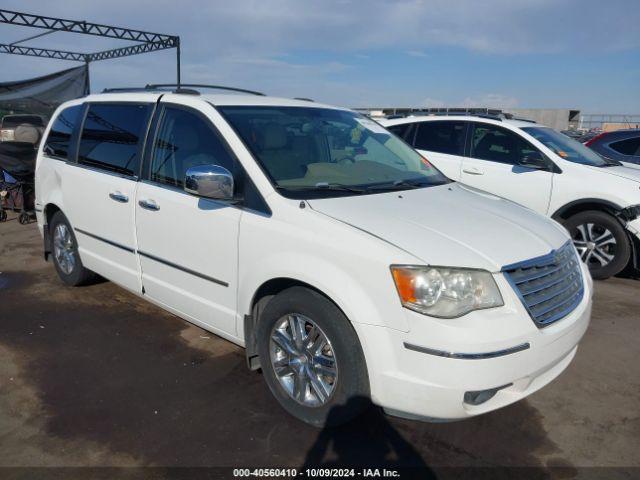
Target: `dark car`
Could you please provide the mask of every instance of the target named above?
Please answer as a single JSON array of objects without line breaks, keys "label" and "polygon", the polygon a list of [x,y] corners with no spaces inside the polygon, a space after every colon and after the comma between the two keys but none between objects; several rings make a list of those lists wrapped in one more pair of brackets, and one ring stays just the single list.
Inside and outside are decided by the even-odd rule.
[{"label": "dark car", "polygon": [[640,164],[640,129],[631,129],[627,130],[621,130],[610,132],[605,132],[590,139],[584,144],[602,156],[610,159],[629,163]]}]

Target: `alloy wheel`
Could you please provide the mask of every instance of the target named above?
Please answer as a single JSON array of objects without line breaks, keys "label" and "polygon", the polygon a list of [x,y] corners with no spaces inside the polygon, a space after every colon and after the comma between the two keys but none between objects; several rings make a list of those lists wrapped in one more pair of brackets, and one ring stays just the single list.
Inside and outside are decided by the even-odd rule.
[{"label": "alloy wheel", "polygon": [[76,263],[74,244],[69,228],[63,223],[59,223],[54,230],[53,238],[54,256],[58,265],[62,271],[64,273],[68,275],[72,273],[75,267]]},{"label": "alloy wheel", "polygon": [[617,250],[617,242],[612,232],[604,226],[594,223],[587,223],[576,226],[572,240],[583,262],[589,266],[604,267],[613,261]]},{"label": "alloy wheel", "polygon": [[306,316],[294,313],[283,316],[277,321],[272,329],[270,337],[270,353],[271,365],[276,376],[281,385],[291,398],[304,406],[318,407],[327,403],[335,390],[338,378],[338,366],[331,343],[319,326]]}]

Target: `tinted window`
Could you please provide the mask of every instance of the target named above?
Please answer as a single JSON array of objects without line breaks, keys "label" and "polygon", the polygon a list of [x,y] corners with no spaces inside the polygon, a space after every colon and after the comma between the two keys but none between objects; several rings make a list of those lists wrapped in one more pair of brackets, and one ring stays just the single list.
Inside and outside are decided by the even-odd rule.
[{"label": "tinted window", "polygon": [[543,144],[557,155],[565,160],[581,164],[601,167],[610,164],[609,162],[593,151],[576,140],[572,139],[549,127],[525,127],[521,129]]},{"label": "tinted window", "polygon": [[405,123],[407,124],[394,125],[386,128],[401,138],[406,142],[413,145],[413,139],[416,123]]},{"label": "tinted window", "polygon": [[80,142],[78,162],[84,164],[127,175],[138,175],[140,160],[140,146],[145,133],[150,107],[146,105],[132,104],[92,104],[89,109],[85,120]]},{"label": "tinted window", "polygon": [[509,164],[515,164],[525,156],[537,151],[532,145],[518,135],[506,129],[488,124],[475,124],[472,140],[472,147],[471,156],[475,158]]},{"label": "tinted window", "polygon": [[234,173],[234,160],[219,135],[207,121],[195,113],[182,109],[166,107],[162,116],[154,144],[151,166],[151,180],[182,188],[184,184],[185,175],[188,168],[200,165],[219,165]]},{"label": "tinted window", "polygon": [[631,156],[636,155],[640,155],[640,137],[636,137],[611,143],[610,148],[622,154]]},{"label": "tinted window", "polygon": [[56,118],[51,128],[44,147],[44,152],[49,155],[67,159],[70,141],[74,129],[79,121],[83,106],[81,104],[64,109]]},{"label": "tinted window", "polygon": [[466,128],[465,122],[453,121],[432,121],[428,122],[423,122],[418,125],[418,130],[415,142],[415,148],[453,155],[463,155],[464,151]]}]

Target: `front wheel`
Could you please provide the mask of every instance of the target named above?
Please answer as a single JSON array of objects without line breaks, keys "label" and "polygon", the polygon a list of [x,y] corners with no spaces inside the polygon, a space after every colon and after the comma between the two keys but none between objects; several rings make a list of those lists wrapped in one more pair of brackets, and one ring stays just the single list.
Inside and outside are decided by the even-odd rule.
[{"label": "front wheel", "polygon": [[599,211],[585,211],[572,216],[564,224],[570,234],[583,262],[587,265],[594,279],[605,279],[617,274],[625,268],[629,260],[631,252],[631,245],[627,234],[623,227],[617,219],[606,213]]},{"label": "front wheel", "polygon": [[271,299],[260,317],[257,328],[258,350],[265,379],[272,393],[287,412],[301,420],[314,426],[335,425],[343,423],[359,414],[367,404],[369,395],[369,384],[364,356],[357,336],[351,324],[338,307],[318,292],[302,287],[291,287]]}]

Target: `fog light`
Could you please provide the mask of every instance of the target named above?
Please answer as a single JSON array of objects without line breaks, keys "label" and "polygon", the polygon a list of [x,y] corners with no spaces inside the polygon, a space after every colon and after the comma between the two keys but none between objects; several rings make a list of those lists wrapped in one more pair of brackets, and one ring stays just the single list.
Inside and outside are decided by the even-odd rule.
[{"label": "fog light", "polygon": [[476,391],[471,391],[465,392],[464,397],[464,403],[476,406],[486,402],[495,396],[497,392],[514,384],[510,383],[505,385],[491,389]]}]

